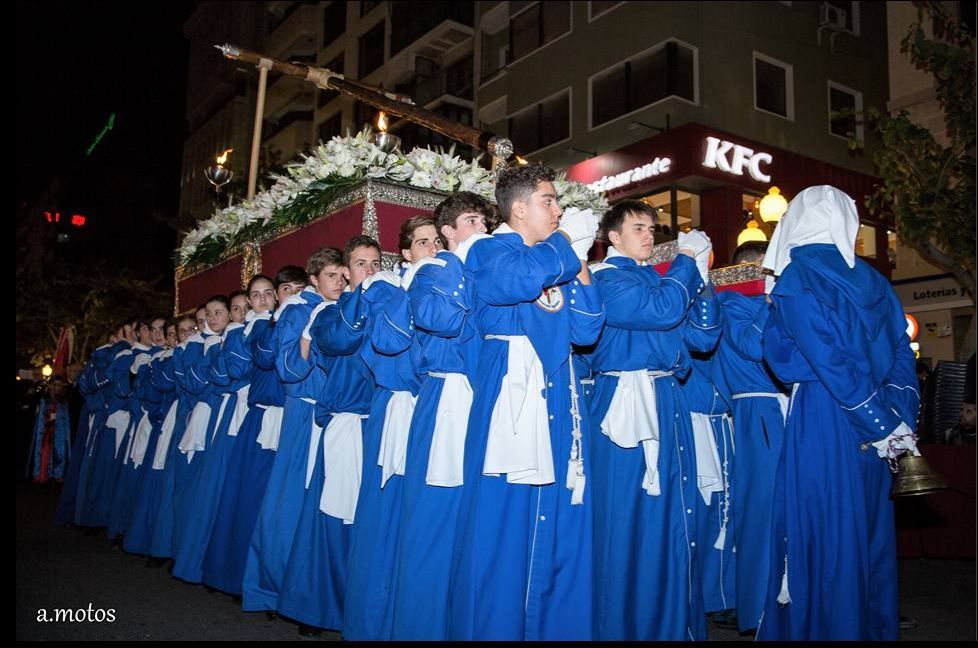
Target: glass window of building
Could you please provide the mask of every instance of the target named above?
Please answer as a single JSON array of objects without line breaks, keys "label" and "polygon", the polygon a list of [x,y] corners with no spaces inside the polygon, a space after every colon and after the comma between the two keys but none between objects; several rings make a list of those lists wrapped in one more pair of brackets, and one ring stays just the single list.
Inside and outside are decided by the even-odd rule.
[{"label": "glass window of building", "polygon": [[507,30],[503,29],[494,34],[482,32],[481,80],[486,81],[500,70],[505,67],[509,50],[509,35]]},{"label": "glass window of building", "polygon": [[536,3],[510,18],[510,63],[525,56],[570,31],[571,25],[571,3],[566,1],[550,1]]},{"label": "glass window of building", "polygon": [[322,47],[325,48],[333,42],[345,32],[346,24],[346,12],[347,2],[338,0],[335,0],[327,5],[323,14],[323,38]]},{"label": "glass window of building", "polygon": [[367,32],[360,37],[359,42],[359,78],[362,79],[381,66],[384,62],[385,21],[381,21]]},{"label": "glass window of building", "polygon": [[793,90],[793,66],[754,51],[755,93],[755,108],[770,113],[792,120],[794,119]]},{"label": "glass window of building", "polygon": [[590,86],[591,94],[591,127],[599,125],[671,96],[679,97],[692,102],[696,102],[695,73],[697,53],[695,49],[674,41],[668,41],[592,77]]},{"label": "glass window of building", "polygon": [[382,3],[378,0],[362,0],[360,3],[360,16],[363,17],[373,9]]},{"label": "glass window of building", "polygon": [[876,228],[870,225],[860,224],[856,240],[855,251],[858,256],[870,258],[876,258],[877,254],[876,237]]},{"label": "glass window of building", "polygon": [[339,112],[322,122],[319,126],[318,132],[320,141],[325,143],[334,137],[342,135],[342,111]]},{"label": "glass window of building", "polygon": [[700,196],[681,190],[676,190],[676,209],[674,215],[672,209],[671,190],[665,189],[639,199],[656,208],[658,212],[658,222],[656,226],[655,243],[657,244],[674,240],[680,231],[687,231],[701,226],[700,207]]},{"label": "glass window of building", "polygon": [[828,85],[829,119],[829,132],[834,135],[848,139],[851,135],[861,140],[863,136],[863,126],[857,123],[856,114],[862,110],[862,93],[856,91],[829,80]]},{"label": "glass window of building", "polygon": [[[318,92],[319,96],[317,106],[321,108],[341,94],[337,91],[333,90],[324,90],[320,89]],[[344,74],[344,55],[341,53],[326,65],[327,69],[338,74]]]},{"label": "glass window of building", "polygon": [[570,124],[569,120],[570,104],[570,91],[567,89],[513,115],[509,119],[509,137],[520,152],[531,153],[570,137]]}]

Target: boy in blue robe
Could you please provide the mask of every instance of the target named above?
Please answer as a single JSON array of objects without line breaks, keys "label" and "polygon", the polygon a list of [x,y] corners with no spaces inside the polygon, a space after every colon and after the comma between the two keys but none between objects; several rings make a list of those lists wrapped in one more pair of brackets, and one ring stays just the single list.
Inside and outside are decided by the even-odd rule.
[{"label": "boy in blue robe", "polygon": [[588,420],[580,383],[572,371],[571,344],[591,345],[600,333],[606,315],[584,260],[594,241],[598,219],[588,211],[574,211],[561,218],[551,170],[538,164],[506,168],[496,181],[496,200],[505,222],[491,237],[475,242],[466,259],[467,281],[475,282],[471,313],[482,343],[473,383],[473,400],[465,443],[462,494],[450,588],[448,639],[460,640],[586,640],[591,638],[592,580],[592,496],[588,454],[583,446]]},{"label": "boy in blue robe", "polygon": [[764,328],[764,358],[781,382],[794,384],[787,417],[784,442],[775,482],[771,569],[764,613],[757,634],[759,639],[792,640],[896,640],[898,631],[896,548],[890,470],[896,470],[896,457],[907,450],[917,454],[913,430],[919,407],[914,357],[910,348],[902,308],[888,281],[853,252],[860,222],[853,199],[834,187],[818,186],[805,189],[793,199],[773,235],[763,264],[778,278],[770,294],[774,306]]},{"label": "boy in blue robe", "polygon": [[663,277],[648,263],[654,242],[655,210],[639,201],[621,201],[604,216],[603,231],[612,244],[604,263],[594,267],[594,277],[607,311],[606,327],[588,361],[596,375],[591,403],[591,449],[595,510],[594,627],[597,640],[695,640],[707,638],[697,561],[696,506],[697,490],[696,461],[689,409],[680,383],[690,372],[690,351],[712,350],[719,334],[719,310],[708,282],[709,238],[697,231],[679,235],[680,252]]}]

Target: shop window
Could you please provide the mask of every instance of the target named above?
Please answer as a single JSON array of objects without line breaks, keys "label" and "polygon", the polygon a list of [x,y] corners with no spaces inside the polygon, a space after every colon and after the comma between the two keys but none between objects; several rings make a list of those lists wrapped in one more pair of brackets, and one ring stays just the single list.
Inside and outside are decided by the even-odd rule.
[{"label": "shop window", "polygon": [[755,109],[784,117],[790,120],[794,120],[793,81],[793,66],[754,51]]},{"label": "shop window", "polygon": [[876,237],[876,228],[870,225],[860,224],[856,240],[855,251],[858,256],[869,258],[877,258]]},{"label": "shop window", "polygon": [[570,137],[570,90],[567,89],[511,116],[509,120],[509,137],[520,152],[531,153]]},{"label": "shop window", "polygon": [[696,103],[696,71],[697,49],[671,40],[596,75],[590,80],[591,128],[672,96]]},{"label": "shop window", "polygon": [[547,2],[538,2],[510,18],[510,62],[518,60],[570,31],[571,27],[571,3],[566,1],[549,1]]},{"label": "shop window", "polygon": [[659,214],[655,237],[656,244],[674,240],[679,232],[701,227],[700,208],[700,196],[680,190],[676,191],[676,214],[672,213],[671,197],[669,189],[640,198],[642,201],[656,208]]}]

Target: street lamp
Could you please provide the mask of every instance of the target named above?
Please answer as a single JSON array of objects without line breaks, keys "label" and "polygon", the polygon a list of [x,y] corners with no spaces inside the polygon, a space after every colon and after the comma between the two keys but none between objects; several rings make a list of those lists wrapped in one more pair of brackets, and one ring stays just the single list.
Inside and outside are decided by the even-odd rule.
[{"label": "street lamp", "polygon": [[759,205],[760,216],[764,222],[775,222],[779,220],[786,211],[788,205],[786,200],[780,193],[780,189],[773,185],[769,190],[767,195],[762,198]]}]

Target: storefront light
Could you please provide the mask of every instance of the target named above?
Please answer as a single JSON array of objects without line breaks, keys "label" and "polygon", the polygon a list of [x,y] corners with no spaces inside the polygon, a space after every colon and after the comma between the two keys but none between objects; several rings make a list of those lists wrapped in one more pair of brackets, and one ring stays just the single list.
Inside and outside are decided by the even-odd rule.
[{"label": "storefront light", "polygon": [[752,220],[747,222],[745,229],[738,235],[737,242],[738,247],[744,243],[756,241],[766,241],[768,240],[766,235],[759,227],[755,221]]},{"label": "storefront light", "polygon": [[47,378],[51,376],[53,372],[52,368],[49,364],[45,364],[42,368],[41,372],[43,377]]},{"label": "storefront light", "polygon": [[787,201],[780,193],[780,189],[773,185],[769,190],[767,195],[760,201],[759,209],[761,218],[765,222],[775,222],[779,220],[787,210]]}]

